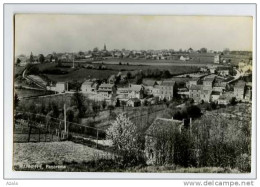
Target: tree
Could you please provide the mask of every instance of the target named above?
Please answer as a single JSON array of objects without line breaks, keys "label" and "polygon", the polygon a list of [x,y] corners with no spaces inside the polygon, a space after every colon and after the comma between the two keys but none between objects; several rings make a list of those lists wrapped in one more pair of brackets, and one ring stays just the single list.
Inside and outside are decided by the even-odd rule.
[{"label": "tree", "polygon": [[201,110],[198,106],[194,105],[192,105],[186,108],[188,117],[193,118],[197,118],[201,116]]},{"label": "tree", "polygon": [[230,52],[229,48],[225,48],[223,51],[223,54],[229,54]]},{"label": "tree", "polygon": [[85,98],[82,93],[81,93],[77,91],[73,94],[73,95],[71,99],[73,105],[76,106],[77,110],[78,108],[79,113],[79,117],[83,117],[85,113],[86,109],[85,104],[84,106]]},{"label": "tree", "polygon": [[99,50],[96,46],[93,50],[93,52],[98,52]]},{"label": "tree", "polygon": [[127,72],[127,79],[131,79],[132,75],[131,72]]},{"label": "tree", "polygon": [[45,61],[45,58],[43,54],[40,54],[39,57],[39,62],[42,63]]},{"label": "tree", "polygon": [[230,104],[232,105],[236,105],[237,102],[235,97],[232,97],[230,100]]},{"label": "tree", "polygon": [[28,67],[27,70],[27,74],[29,74],[38,75],[40,72],[39,68],[37,67],[38,66],[32,65]]},{"label": "tree", "polygon": [[78,55],[83,56],[81,55],[85,55],[84,52],[80,51],[79,50]]},{"label": "tree", "polygon": [[93,116],[94,120],[96,116],[97,116],[100,109],[100,105],[97,104],[99,103],[93,102],[92,104]]},{"label": "tree", "polygon": [[200,51],[202,53],[207,53],[207,48],[201,48]]},{"label": "tree", "polygon": [[107,132],[107,138],[111,140],[112,140],[113,146],[119,151],[121,151],[121,153],[125,153],[124,155],[125,159],[131,158],[138,159],[138,155],[139,156],[142,149],[142,147],[140,144],[140,136],[137,129],[136,125],[133,124],[125,115],[126,114],[119,114],[116,119],[109,128],[106,132]]},{"label": "tree", "polygon": [[104,99],[102,102],[102,108],[105,109],[107,105],[106,101]]},{"label": "tree", "polygon": [[34,58],[32,52],[31,52],[29,60],[31,64],[34,60]]},{"label": "tree", "polygon": [[116,106],[116,107],[120,107],[120,101],[117,97]]},{"label": "tree", "polygon": [[137,73],[135,79],[135,83],[137,84],[141,84],[143,79],[143,77],[142,73]]},{"label": "tree", "polygon": [[16,65],[20,65],[21,61],[19,58],[17,58],[16,63]]}]

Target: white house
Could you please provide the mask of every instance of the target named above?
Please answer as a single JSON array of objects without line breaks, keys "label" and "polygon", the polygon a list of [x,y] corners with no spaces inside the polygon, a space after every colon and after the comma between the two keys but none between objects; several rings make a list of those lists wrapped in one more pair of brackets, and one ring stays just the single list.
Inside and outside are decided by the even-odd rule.
[{"label": "white house", "polygon": [[68,87],[66,82],[57,82],[56,85],[55,91],[60,92],[58,93],[62,93],[65,92],[68,88]]},{"label": "white house", "polygon": [[81,91],[84,93],[92,93],[92,94],[97,92],[98,86],[98,84],[93,81],[87,80],[86,81],[82,83],[81,87]]}]

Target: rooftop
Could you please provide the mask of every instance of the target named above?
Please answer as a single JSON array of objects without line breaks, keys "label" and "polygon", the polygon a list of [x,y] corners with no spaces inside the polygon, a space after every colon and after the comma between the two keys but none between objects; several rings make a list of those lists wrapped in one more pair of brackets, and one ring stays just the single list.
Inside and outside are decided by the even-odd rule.
[{"label": "rooftop", "polygon": [[215,76],[214,78],[212,77],[206,77],[204,80],[204,81],[209,82],[213,82],[215,80]]},{"label": "rooftop", "polygon": [[142,89],[142,85],[130,84],[129,87],[130,90],[135,91],[140,91]]},{"label": "rooftop", "polygon": [[174,86],[176,82],[174,81],[162,81],[160,85],[163,86]]},{"label": "rooftop", "polygon": [[82,85],[90,85],[90,86],[95,82],[87,80],[83,82]]},{"label": "rooftop", "polygon": [[100,88],[104,87],[108,87],[111,88],[115,85],[113,84],[102,84],[101,83]]},{"label": "rooftop", "polygon": [[128,100],[135,102],[139,102],[141,101],[137,98],[131,98]]},{"label": "rooftop", "polygon": [[190,90],[201,90],[202,88],[202,86],[200,85],[191,85],[190,88]]},{"label": "rooftop", "polygon": [[221,95],[221,93],[217,91],[212,91],[212,95]]}]

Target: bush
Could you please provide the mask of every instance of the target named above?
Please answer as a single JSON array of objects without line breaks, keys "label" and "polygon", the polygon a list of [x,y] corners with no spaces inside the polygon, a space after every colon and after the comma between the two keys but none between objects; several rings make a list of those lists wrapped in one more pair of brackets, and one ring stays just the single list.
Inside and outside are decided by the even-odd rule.
[{"label": "bush", "polygon": [[251,159],[250,155],[246,154],[244,154],[240,155],[237,159],[236,166],[237,164],[238,169],[242,172],[251,172]]}]

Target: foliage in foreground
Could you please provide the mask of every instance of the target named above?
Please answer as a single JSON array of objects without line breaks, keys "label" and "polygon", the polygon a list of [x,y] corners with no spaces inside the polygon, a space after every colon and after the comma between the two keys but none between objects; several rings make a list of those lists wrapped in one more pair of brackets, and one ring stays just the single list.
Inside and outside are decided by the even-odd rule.
[{"label": "foliage in foreground", "polygon": [[107,138],[112,140],[113,144],[114,148],[115,146],[116,151],[120,152],[124,159],[130,162],[138,162],[138,163],[143,161],[143,154],[142,156],[143,144],[144,142],[142,141],[140,133],[139,134],[137,127],[124,115],[126,114],[119,114],[115,121],[114,122],[107,131]]}]

